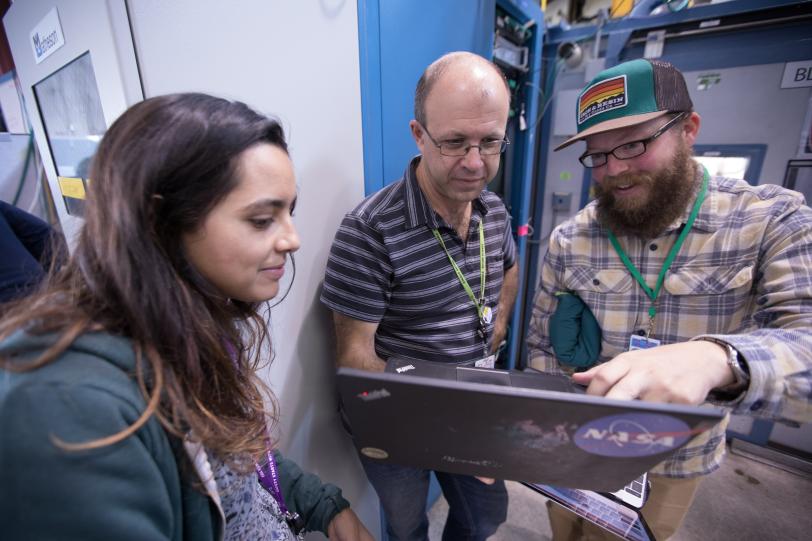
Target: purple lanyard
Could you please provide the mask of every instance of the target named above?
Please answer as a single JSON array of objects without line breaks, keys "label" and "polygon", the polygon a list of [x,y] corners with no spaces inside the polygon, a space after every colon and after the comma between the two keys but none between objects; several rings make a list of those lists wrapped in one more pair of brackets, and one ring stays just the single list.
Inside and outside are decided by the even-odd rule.
[{"label": "purple lanyard", "polygon": [[[275,499],[284,518],[294,535],[298,535],[305,527],[304,521],[298,513],[291,513],[288,509],[284,501],[279,482],[279,476],[277,466],[270,447],[269,441],[266,449],[267,463],[264,467],[255,461],[255,468],[257,472],[260,485]],[[238,371],[237,358],[238,352],[232,343],[228,340],[224,340],[224,346]]]},{"label": "purple lanyard", "polygon": [[255,467],[258,474],[260,483],[274,498],[277,502],[281,511],[286,517],[290,514],[284,501],[279,484],[277,465],[269,448],[266,452],[268,461],[264,469],[259,463],[255,462]]},{"label": "purple lanyard", "polygon": [[269,447],[266,451],[267,463],[263,468],[259,463],[255,462],[255,468],[257,472],[260,484],[276,501],[285,521],[295,536],[298,535],[305,529],[305,522],[299,514],[294,512],[289,511],[284,501],[279,484],[279,476],[277,466],[275,460]]}]

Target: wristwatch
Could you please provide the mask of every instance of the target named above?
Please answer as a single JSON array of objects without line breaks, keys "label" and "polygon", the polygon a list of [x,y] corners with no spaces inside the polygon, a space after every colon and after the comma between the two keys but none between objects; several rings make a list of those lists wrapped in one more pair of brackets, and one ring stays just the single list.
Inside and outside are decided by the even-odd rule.
[{"label": "wristwatch", "polygon": [[738,351],[726,342],[712,337],[703,337],[702,340],[714,343],[723,347],[727,352],[727,364],[736,378],[734,382],[726,386],[715,389],[722,393],[732,393],[739,392],[748,386],[750,380],[749,371],[746,365],[740,360]]}]

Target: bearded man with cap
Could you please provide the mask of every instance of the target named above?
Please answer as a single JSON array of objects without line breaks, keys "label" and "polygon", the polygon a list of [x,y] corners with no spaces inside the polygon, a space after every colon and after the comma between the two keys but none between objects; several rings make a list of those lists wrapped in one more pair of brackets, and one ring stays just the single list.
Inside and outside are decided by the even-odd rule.
[{"label": "bearded man with cap", "polygon": [[[593,175],[596,199],[553,231],[543,264],[528,337],[530,365],[547,373],[571,374],[574,381],[587,386],[587,393],[619,399],[633,399],[696,405],[709,402],[735,413],[789,422],[807,422],[812,416],[812,213],[801,195],[772,184],[754,186],[740,180],[712,176],[692,158],[691,148],[699,133],[701,118],[693,109],[683,74],[667,62],[639,59],[603,71],[580,93],[576,110],[578,133],[554,150],[582,141],[587,145],[579,160]],[[651,496],[641,511],[659,541],[675,533],[687,512],[700,479],[718,468],[724,455],[727,418],[651,471]],[[600,538],[604,532],[556,506],[549,507],[554,539]],[[567,325],[559,324],[565,306],[581,305],[574,318],[591,323],[589,335],[572,336]]]}]

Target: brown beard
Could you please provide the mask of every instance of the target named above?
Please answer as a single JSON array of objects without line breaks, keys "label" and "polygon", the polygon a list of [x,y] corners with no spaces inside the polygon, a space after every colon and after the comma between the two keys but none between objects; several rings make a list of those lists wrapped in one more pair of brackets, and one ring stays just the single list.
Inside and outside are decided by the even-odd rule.
[{"label": "brown beard", "polygon": [[[671,163],[660,170],[650,173],[631,173],[605,177],[601,183],[594,186],[597,202],[597,214],[599,222],[617,235],[632,235],[645,239],[655,238],[681,215],[692,200],[698,185],[695,172],[695,163],[692,159],[690,149],[682,142]],[[613,189],[626,184],[641,184],[647,187],[647,196],[633,200],[619,200],[614,196]]]}]

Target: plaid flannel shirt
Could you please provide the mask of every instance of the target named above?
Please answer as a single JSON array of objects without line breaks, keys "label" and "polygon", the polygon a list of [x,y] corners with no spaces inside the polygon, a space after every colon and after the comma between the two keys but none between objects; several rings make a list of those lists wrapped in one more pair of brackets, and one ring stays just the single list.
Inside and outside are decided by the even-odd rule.
[{"label": "plaid flannel shirt", "polygon": [[[691,231],[670,268],[658,297],[655,336],[664,345],[710,336],[732,345],[749,368],[751,378],[747,390],[731,402],[717,403],[736,413],[782,421],[805,422],[812,419],[812,211],[799,194],[774,185],[751,186],[743,181],[717,177],[709,181],[708,192]],[[527,342],[531,366],[545,372],[559,374],[572,372],[556,362],[549,339],[549,320],[557,305],[555,292],[570,291],[577,293],[594,314],[602,330],[600,364],[627,350],[630,334],[647,328],[650,300],[625,267],[596,218],[595,202],[553,231],[543,264]],[[672,477],[689,477],[709,473],[719,467],[723,455],[727,419],[686,446],[652,472]],[[645,240],[631,236],[618,236],[619,243],[650,286],[655,283],[665,259],[689,216],[691,206],[656,239]]]}]

